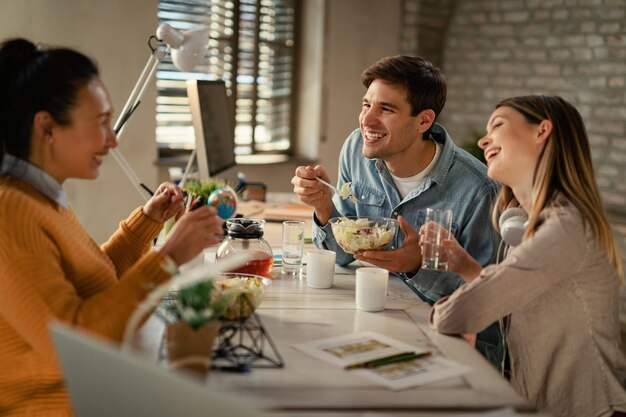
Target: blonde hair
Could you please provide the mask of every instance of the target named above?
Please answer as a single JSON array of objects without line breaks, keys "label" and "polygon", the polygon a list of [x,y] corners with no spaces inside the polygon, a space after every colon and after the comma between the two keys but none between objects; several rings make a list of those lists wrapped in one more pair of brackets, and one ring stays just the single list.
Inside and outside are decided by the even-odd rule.
[{"label": "blonde hair", "polygon": [[[543,209],[551,205],[558,194],[563,194],[581,212],[583,217],[590,226],[598,244],[605,251],[610,262],[615,266],[620,284],[624,282],[624,273],[621,258],[610,225],[603,208],[594,173],[588,136],[581,116],[575,107],[560,97],[556,96],[534,96],[530,95],[505,99],[498,104],[496,108],[505,106],[514,109],[523,115],[528,123],[537,124],[544,120],[550,120],[553,125],[552,133],[541,152],[534,173],[532,195],[533,205],[525,232],[524,239],[533,236],[538,226],[539,216]],[[497,230],[499,215],[508,208],[520,206],[510,187],[503,185],[495,203],[492,218]]]}]

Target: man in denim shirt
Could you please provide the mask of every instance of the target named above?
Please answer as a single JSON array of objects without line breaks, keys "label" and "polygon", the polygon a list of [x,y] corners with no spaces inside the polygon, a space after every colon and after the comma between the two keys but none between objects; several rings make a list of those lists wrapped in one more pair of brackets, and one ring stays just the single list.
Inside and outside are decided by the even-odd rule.
[{"label": "man in denim shirt", "polygon": [[[336,251],[338,264],[347,265],[356,258],[386,269],[403,279],[422,300],[432,304],[440,298],[451,293],[464,282],[460,276],[452,272],[421,270],[422,258],[418,232],[424,221],[426,208],[451,209],[453,214],[452,232],[459,243],[484,266],[495,262],[499,239],[490,222],[492,204],[498,191],[498,184],[486,177],[486,166],[454,144],[444,128],[434,121],[445,105],[447,87],[442,72],[428,61],[418,57],[396,56],[381,59],[362,73],[362,82],[367,89],[359,118],[360,129],[355,130],[346,140],[340,154],[338,188],[349,181],[351,194],[356,197],[355,201],[332,195],[330,190],[314,178],[331,181],[323,167],[298,167],[292,181],[294,191],[302,202],[315,208],[313,238],[315,245]],[[340,216],[390,217],[398,219],[401,231],[395,235],[389,251],[367,251],[353,255],[344,252],[335,241],[328,219]],[[493,327],[478,335],[477,346],[492,362],[499,363],[499,355],[494,353],[499,340],[497,329]]]}]

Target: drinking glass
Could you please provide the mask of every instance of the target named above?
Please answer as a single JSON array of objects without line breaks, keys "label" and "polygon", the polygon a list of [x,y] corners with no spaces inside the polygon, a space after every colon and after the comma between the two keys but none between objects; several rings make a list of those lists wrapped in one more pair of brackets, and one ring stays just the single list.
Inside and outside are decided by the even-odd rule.
[{"label": "drinking glass", "polygon": [[282,271],[284,275],[297,276],[301,273],[304,242],[305,221],[283,221],[282,262]]},{"label": "drinking glass", "polygon": [[448,265],[442,244],[443,241],[449,238],[451,227],[452,211],[449,209],[438,209],[428,208],[426,211],[426,218],[424,226],[424,233],[422,239],[422,268],[427,269],[444,271],[448,269]]}]

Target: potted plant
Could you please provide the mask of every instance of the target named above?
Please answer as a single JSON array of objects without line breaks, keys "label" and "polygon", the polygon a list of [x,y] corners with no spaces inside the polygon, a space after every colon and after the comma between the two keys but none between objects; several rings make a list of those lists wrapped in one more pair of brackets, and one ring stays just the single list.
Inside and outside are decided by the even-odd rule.
[{"label": "potted plant", "polygon": [[227,300],[213,281],[204,281],[179,290],[164,302],[165,319],[167,323],[166,336],[169,366],[173,368],[185,368],[204,375],[210,367],[214,341],[220,327],[219,319],[227,309]]},{"label": "potted plant", "polygon": [[204,197],[207,201],[211,193],[217,189],[224,188],[228,186],[227,182],[221,179],[217,178],[209,178],[203,181],[197,180],[189,180],[185,189],[188,194],[196,195]]},{"label": "potted plant", "polygon": [[[209,178],[205,180],[192,180],[188,181],[184,189],[186,195],[185,200],[185,206],[186,210],[191,210],[199,205],[208,204],[215,206],[218,211],[218,215],[223,218],[229,218],[237,208],[237,199],[235,193],[226,181],[216,178]],[[172,218],[164,223],[163,237],[166,238],[176,221],[176,218]],[[211,194],[217,190],[222,190],[218,195],[215,199],[211,199]]]}]

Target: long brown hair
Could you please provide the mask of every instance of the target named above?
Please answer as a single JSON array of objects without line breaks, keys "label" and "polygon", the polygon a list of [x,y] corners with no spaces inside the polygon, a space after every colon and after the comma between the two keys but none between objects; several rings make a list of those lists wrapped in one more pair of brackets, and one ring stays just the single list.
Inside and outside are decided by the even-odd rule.
[{"label": "long brown hair", "polygon": [[[590,226],[599,245],[606,253],[608,258],[616,268],[619,282],[623,282],[624,274],[619,250],[615,242],[611,228],[603,208],[594,173],[588,136],[581,116],[575,107],[559,96],[540,96],[532,95],[509,98],[500,102],[496,107],[510,107],[523,115],[528,123],[537,124],[544,120],[550,120],[553,125],[551,136],[540,153],[533,177],[532,199],[533,205],[525,232],[524,239],[533,236],[538,226],[539,217],[542,210],[551,205],[558,194],[564,195],[581,213]],[[494,226],[502,211],[519,205],[510,187],[503,185],[495,204],[493,214]]]}]

